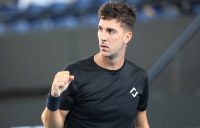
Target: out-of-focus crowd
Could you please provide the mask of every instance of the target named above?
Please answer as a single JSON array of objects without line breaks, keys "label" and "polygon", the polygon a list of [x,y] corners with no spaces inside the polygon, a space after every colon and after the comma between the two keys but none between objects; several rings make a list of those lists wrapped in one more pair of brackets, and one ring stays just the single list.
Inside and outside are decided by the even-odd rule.
[{"label": "out-of-focus crowd", "polygon": [[[58,28],[62,28],[73,29],[79,27],[90,27],[96,26],[98,22],[97,11],[100,5],[110,0],[0,0],[0,35],[11,33],[23,33],[28,31],[49,30]],[[144,22],[153,20],[158,19],[173,19],[181,16],[190,15],[196,15],[200,14],[200,0],[121,0],[128,4],[135,5],[137,12],[137,22]]]}]

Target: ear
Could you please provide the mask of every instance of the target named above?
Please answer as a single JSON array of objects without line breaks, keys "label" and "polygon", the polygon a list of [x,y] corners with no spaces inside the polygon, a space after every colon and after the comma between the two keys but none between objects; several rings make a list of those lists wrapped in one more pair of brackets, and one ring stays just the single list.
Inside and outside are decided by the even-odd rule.
[{"label": "ear", "polygon": [[133,32],[129,31],[125,33],[124,42],[127,46],[128,42],[130,42],[131,38],[132,40]]}]

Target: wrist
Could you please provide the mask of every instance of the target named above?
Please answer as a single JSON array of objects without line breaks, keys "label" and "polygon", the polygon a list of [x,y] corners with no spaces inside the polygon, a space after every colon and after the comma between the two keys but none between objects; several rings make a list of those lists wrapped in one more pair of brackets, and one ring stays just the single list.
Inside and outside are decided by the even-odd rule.
[{"label": "wrist", "polygon": [[51,96],[56,97],[60,97],[60,93],[61,94],[59,90],[57,89],[51,89],[49,93],[50,93]]},{"label": "wrist", "polygon": [[56,97],[51,95],[51,91],[48,95],[46,104],[47,108],[51,111],[55,111],[59,109],[61,97],[60,96]]}]

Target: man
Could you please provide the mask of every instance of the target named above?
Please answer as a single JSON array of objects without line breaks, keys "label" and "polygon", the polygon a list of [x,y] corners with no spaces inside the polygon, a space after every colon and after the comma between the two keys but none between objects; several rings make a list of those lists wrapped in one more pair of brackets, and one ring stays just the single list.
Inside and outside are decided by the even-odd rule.
[{"label": "man", "polygon": [[73,63],[67,66],[64,71],[58,72],[55,77],[47,101],[47,106],[42,114],[42,122],[46,128],[149,128],[146,112],[147,107],[148,89],[148,81],[146,72],[142,69],[125,59],[125,53],[127,45],[130,41],[133,35],[133,29],[136,17],[135,18],[135,13],[133,8],[121,2],[108,2],[100,7],[98,12],[99,16],[98,33],[99,45],[100,51],[90,58]]}]

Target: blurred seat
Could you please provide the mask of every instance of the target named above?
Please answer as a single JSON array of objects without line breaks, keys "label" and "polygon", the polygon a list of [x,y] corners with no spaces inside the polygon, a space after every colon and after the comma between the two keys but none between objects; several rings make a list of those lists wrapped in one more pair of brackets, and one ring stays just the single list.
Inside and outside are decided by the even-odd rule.
[{"label": "blurred seat", "polygon": [[75,16],[64,16],[66,17],[62,17],[58,18],[52,20],[54,20],[55,27],[58,28],[62,28],[73,29],[78,27],[80,23],[78,18]]},{"label": "blurred seat", "polygon": [[9,22],[17,19],[19,14],[19,12],[17,6],[13,4],[8,4],[10,5],[6,5],[2,8],[1,13],[1,19],[5,22]]},{"label": "blurred seat", "polygon": [[41,31],[49,30],[53,29],[55,26],[54,22],[50,19],[46,19],[48,18],[44,19],[37,19],[30,21],[29,20],[30,29],[31,27],[30,31],[40,31],[43,30]]},{"label": "blurred seat", "polygon": [[80,15],[86,14],[90,13],[90,9],[93,5],[93,2],[95,1],[91,0],[78,0],[76,3],[76,8],[78,11]]},{"label": "blurred seat", "polygon": [[178,17],[179,15],[180,17],[180,12],[176,6],[174,5],[169,5],[164,7],[163,6],[161,14],[161,18],[170,19],[174,19]]},{"label": "blurred seat", "polygon": [[33,5],[31,5],[25,10],[26,14],[26,19],[29,20],[33,20],[41,18],[45,13],[46,12],[46,8],[41,6],[32,4]]},{"label": "blurred seat", "polygon": [[70,6],[71,5],[60,3],[55,3],[51,4],[48,8],[48,12],[50,13],[50,17],[54,18],[59,17],[64,15],[68,8],[69,10]]},{"label": "blurred seat", "polygon": [[200,2],[196,3],[195,3],[191,5],[192,7],[192,13],[198,15],[200,15]]},{"label": "blurred seat", "polygon": [[20,33],[24,33],[30,30],[30,26],[28,22],[25,20],[18,20],[16,21],[15,21],[7,23],[7,27],[6,31],[8,32],[12,32],[10,33],[15,32]]}]

